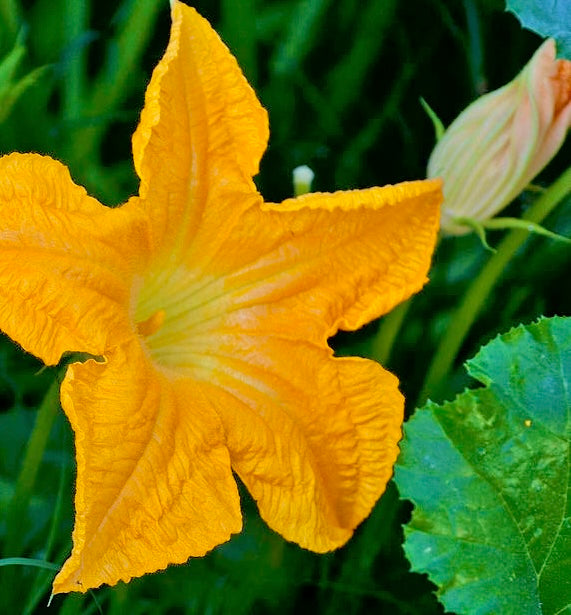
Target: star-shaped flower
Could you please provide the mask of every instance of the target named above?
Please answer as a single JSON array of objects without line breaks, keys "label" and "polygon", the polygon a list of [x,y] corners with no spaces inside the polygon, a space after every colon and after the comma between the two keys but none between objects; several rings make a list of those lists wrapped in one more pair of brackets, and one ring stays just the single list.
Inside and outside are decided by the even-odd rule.
[{"label": "star-shaped flower", "polygon": [[57,364],[65,351],[81,351],[97,358],[70,365],[61,388],[61,404],[75,432],[77,464],[76,512],[72,554],[54,581],[53,592],[84,591],[104,583],[112,584],[202,555],[241,529],[240,501],[232,470],[240,477],[257,502],[263,519],[285,538],[320,553],[344,544],[383,492],[397,454],[404,403],[395,378],[369,359],[334,358],[326,340],[340,328],[353,330],[384,313],[424,285],[438,227],[440,182],[432,180],[336,194],[311,194],[276,205],[264,203],[252,180],[268,139],[267,117],[230,53],[204,19],[180,2],[173,2],[171,39],[164,57],[154,71],[133,145],[135,166],[141,181],[139,194],[117,209],[106,208],[73,183],[66,168],[54,159],[32,154],[12,154],[0,159],[0,327],[46,364]]}]

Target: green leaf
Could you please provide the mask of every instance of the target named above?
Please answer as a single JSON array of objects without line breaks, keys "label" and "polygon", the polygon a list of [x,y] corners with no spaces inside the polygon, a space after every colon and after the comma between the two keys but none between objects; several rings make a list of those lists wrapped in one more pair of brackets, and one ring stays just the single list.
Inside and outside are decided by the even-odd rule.
[{"label": "green leaf", "polygon": [[15,557],[10,558],[6,558],[0,559],[0,567],[5,566],[11,566],[15,565],[24,566],[37,567],[42,568],[56,572],[60,570],[61,566],[42,560],[29,558]]},{"label": "green leaf", "polygon": [[402,496],[413,501],[415,508],[411,522],[405,529],[405,551],[415,571],[426,572],[438,588],[439,597],[447,609],[464,614],[504,613],[549,614],[568,612],[571,608],[571,518],[570,449],[571,427],[571,319],[557,317],[514,329],[490,342],[467,365],[469,373],[486,387],[464,392],[453,401],[440,406],[430,402],[416,413],[406,426],[401,455],[395,470],[397,484]]},{"label": "green leaf", "polygon": [[3,89],[8,88],[12,83],[15,73],[20,65],[26,52],[26,49],[23,43],[24,34],[20,33],[12,49],[0,62],[0,88]]},{"label": "green leaf", "polygon": [[571,3],[567,0],[553,0],[547,3],[543,0],[506,0],[506,10],[514,13],[524,28],[531,30],[544,37],[553,37],[557,43],[559,57],[571,58]]}]

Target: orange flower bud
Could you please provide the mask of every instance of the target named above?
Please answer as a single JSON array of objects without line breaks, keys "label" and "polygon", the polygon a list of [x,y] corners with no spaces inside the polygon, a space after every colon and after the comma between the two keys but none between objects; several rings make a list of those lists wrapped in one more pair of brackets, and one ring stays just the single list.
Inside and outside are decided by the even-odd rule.
[{"label": "orange flower bud", "polygon": [[455,219],[464,217],[482,221],[489,219],[513,200],[553,157],[562,145],[571,122],[571,60],[555,60],[555,41],[549,38],[540,47],[518,76],[504,87],[483,96],[467,107],[449,127],[432,152],[428,165],[428,177],[441,176],[444,180],[444,197],[441,225],[444,233],[461,234],[469,231],[468,227],[455,223]]}]

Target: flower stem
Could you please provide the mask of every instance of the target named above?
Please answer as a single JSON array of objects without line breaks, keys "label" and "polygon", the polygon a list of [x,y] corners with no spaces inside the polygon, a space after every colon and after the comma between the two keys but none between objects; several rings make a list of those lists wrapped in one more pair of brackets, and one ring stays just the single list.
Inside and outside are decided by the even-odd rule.
[{"label": "flower stem", "polygon": [[[449,372],[455,360],[462,343],[494,286],[500,277],[508,262],[528,237],[528,231],[513,229],[500,244],[496,252],[490,259],[468,289],[460,305],[454,314],[445,335],[439,344],[428,371],[416,406],[424,404],[429,397],[438,393],[445,377]],[[540,223],[571,190],[571,166],[542,194],[521,218],[534,223]]]},{"label": "flower stem", "polygon": [[476,96],[480,96],[485,93],[486,87],[486,81],[483,70],[483,61],[482,38],[480,20],[477,3],[473,0],[465,0],[463,1],[468,31],[468,59],[471,75],[473,89]]},{"label": "flower stem", "polygon": [[[65,462],[61,463],[60,473],[58,489],[55,506],[52,514],[50,527],[46,544],[43,551],[43,556],[45,560],[52,559],[52,552],[56,539],[58,529],[62,518],[63,504],[65,499],[64,492],[68,484],[67,475],[67,466]],[[34,583],[28,590],[26,603],[23,611],[23,615],[31,615],[35,610],[42,598],[46,593],[54,575],[44,573],[37,576]],[[58,564],[54,565],[57,572],[62,567]],[[54,561],[59,562],[63,560],[59,558]],[[64,448],[62,441],[62,449]],[[67,552],[67,544],[65,548]]]},{"label": "flower stem", "polygon": [[[16,483],[13,495],[7,507],[5,520],[6,530],[3,554],[10,557],[4,561],[16,561],[24,549],[25,524],[28,506],[50,433],[59,409],[59,381],[55,378],[45,396],[38,410],[34,427],[26,448],[20,471]],[[0,592],[6,612],[20,612],[22,596],[15,591],[15,577],[13,568],[8,568],[2,575],[2,580],[0,584]]]},{"label": "flower stem", "polygon": [[256,20],[256,0],[242,0],[238,3],[233,0],[222,0],[221,5],[222,20],[221,28],[224,39],[232,49],[250,83],[255,86],[257,82],[257,45],[255,24]]},{"label": "flower stem", "polygon": [[67,4],[63,16],[65,26],[64,30],[67,37],[68,52],[70,56],[65,77],[63,81],[63,113],[66,121],[77,124],[80,119],[79,115],[83,104],[86,55],[85,45],[80,43],[81,38],[87,30],[89,18],[90,3],[85,0],[76,0]]},{"label": "flower stem", "polygon": [[391,354],[393,344],[411,306],[412,300],[411,299],[399,305],[381,319],[378,330],[372,340],[370,353],[372,357],[382,365],[386,366]]}]

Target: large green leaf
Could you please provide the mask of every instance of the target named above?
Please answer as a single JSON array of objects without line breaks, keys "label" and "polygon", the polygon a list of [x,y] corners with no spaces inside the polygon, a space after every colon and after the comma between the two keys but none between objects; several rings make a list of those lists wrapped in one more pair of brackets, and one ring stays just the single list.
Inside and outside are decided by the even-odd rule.
[{"label": "large green leaf", "polygon": [[440,406],[430,402],[416,413],[406,426],[402,450],[395,472],[401,495],[416,504],[412,519],[405,529],[405,550],[414,570],[427,573],[438,588],[439,597],[447,609],[460,613],[551,614],[571,612],[571,505],[570,462],[571,414],[571,318],[551,318],[526,327],[521,326],[492,341],[467,365],[469,373],[486,387],[464,392],[453,401]]},{"label": "large green leaf", "polygon": [[557,41],[558,55],[567,58],[571,58],[571,2],[567,0],[532,0],[507,0],[507,10],[515,14],[524,28],[530,29],[544,37],[553,37]]}]

